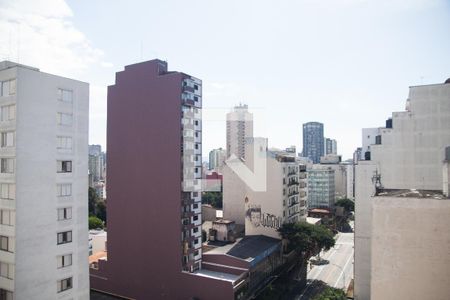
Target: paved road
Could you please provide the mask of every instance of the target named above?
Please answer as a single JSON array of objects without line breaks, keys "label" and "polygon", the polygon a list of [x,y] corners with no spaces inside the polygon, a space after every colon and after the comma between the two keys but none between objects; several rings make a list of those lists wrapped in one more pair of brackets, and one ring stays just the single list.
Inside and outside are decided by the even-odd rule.
[{"label": "paved road", "polygon": [[347,288],[353,276],[353,266],[354,242],[353,233],[339,233],[336,242],[335,247],[324,253],[322,253],[321,258],[329,261],[329,263],[325,265],[314,265],[308,272],[307,279],[308,277],[308,286],[294,299],[303,300],[309,299],[325,286],[319,281],[325,282],[327,285],[338,288]]}]

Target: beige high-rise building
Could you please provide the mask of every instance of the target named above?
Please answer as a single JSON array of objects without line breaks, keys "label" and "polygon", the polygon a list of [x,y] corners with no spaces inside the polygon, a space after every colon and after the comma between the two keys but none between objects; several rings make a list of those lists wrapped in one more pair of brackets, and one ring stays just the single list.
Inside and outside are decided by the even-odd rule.
[{"label": "beige high-rise building", "polygon": [[234,154],[238,158],[245,158],[245,144],[246,138],[250,138],[253,137],[253,114],[248,112],[248,105],[241,105],[235,106],[232,112],[229,112],[226,117],[227,121],[226,138],[227,147],[226,152],[227,158]]},{"label": "beige high-rise building", "polygon": [[450,201],[448,193],[448,184],[450,153],[450,79],[446,83],[411,87],[405,111],[393,113],[392,120],[386,122],[386,127],[377,129],[375,143],[366,147],[366,161],[359,161],[356,167],[355,250],[355,282],[354,291],[355,299],[450,299]]}]

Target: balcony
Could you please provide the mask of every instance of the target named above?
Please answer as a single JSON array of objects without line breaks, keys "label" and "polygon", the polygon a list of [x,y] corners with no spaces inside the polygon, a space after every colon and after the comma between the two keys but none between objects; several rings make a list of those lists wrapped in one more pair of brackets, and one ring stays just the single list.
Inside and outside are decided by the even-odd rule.
[{"label": "balcony", "polygon": [[194,93],[195,91],[194,87],[192,86],[187,85],[183,85],[182,90],[184,92],[190,92]]},{"label": "balcony", "polygon": [[196,227],[194,224],[190,223],[186,224],[183,224],[182,227],[184,231],[188,231],[189,229],[189,231],[195,227]]},{"label": "balcony", "polygon": [[189,211],[187,212],[183,212],[182,215],[183,218],[189,218],[193,216],[194,216],[194,212],[193,211]]},{"label": "balcony", "polygon": [[290,176],[297,175],[297,171],[293,170],[293,171],[288,172],[287,175],[288,176]]},{"label": "balcony", "polygon": [[299,194],[299,192],[297,191],[293,191],[289,193],[288,196],[289,197],[294,196]]},{"label": "balcony", "polygon": [[299,184],[299,182],[295,180],[291,180],[288,182],[288,186],[297,185]]},{"label": "balcony", "polygon": [[299,202],[297,201],[292,201],[288,207],[290,208],[294,206],[299,204]]}]

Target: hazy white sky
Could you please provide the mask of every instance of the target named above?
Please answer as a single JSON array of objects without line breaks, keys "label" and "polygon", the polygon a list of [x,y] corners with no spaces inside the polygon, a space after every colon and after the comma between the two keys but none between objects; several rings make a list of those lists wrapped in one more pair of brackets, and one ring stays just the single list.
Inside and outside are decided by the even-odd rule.
[{"label": "hazy white sky", "polygon": [[0,57],[37,67],[44,71],[85,81],[91,83],[90,112],[90,143],[106,144],[106,86],[114,83],[115,72],[122,70],[124,65],[155,58],[167,60],[171,70],[182,71],[202,79],[204,86],[204,157],[210,149],[225,146],[225,113],[240,102],[247,103],[255,114],[255,135],[269,137],[269,146],[282,148],[295,144],[301,150],[301,124],[310,121],[318,121],[325,124],[325,136],[338,140],[338,152],[348,159],[356,147],[361,145],[361,128],[383,126],[385,120],[394,111],[403,110],[409,85],[440,83],[450,76],[450,1],[441,0],[355,0],[245,1],[241,0],[213,1],[181,1],[39,0],[0,0]]}]

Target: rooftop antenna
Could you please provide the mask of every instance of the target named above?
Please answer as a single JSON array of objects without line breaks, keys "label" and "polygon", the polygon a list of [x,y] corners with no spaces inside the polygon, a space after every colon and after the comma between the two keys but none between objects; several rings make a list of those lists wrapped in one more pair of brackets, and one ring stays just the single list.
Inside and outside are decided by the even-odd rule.
[{"label": "rooftop antenna", "polygon": [[383,187],[381,181],[381,175],[382,174],[378,173],[378,170],[375,170],[372,178],[372,182],[374,183],[376,191],[377,194],[379,190],[383,189]]}]

